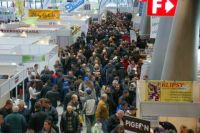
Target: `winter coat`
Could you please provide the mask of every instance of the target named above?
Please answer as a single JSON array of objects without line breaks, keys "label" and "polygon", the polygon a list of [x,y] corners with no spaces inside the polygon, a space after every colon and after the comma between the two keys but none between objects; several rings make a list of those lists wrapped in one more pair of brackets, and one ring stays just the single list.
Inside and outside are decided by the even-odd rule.
[{"label": "winter coat", "polygon": [[90,97],[85,101],[83,108],[83,113],[84,111],[85,115],[94,115],[95,114],[96,106],[96,100],[94,98]]},{"label": "winter coat", "polygon": [[67,133],[67,124],[68,122],[67,117],[70,115],[71,115],[72,119],[72,125],[73,131],[74,133],[78,133],[79,129],[79,125],[80,125],[79,121],[79,117],[77,113],[76,112],[72,112],[72,114],[69,114],[65,111],[62,115],[61,117],[60,126],[60,131],[66,133]]},{"label": "winter coat", "polygon": [[59,92],[52,90],[50,91],[48,91],[46,95],[46,99],[47,97],[51,102],[52,106],[57,107],[57,101],[58,101],[60,97]]},{"label": "winter coat", "polygon": [[51,106],[48,110],[44,110],[44,111],[47,115],[47,118],[52,121],[55,126],[58,122],[58,113],[55,107]]},{"label": "winter coat", "polygon": [[108,119],[108,123],[107,127],[108,133],[109,133],[114,129],[120,124],[120,121],[115,114],[113,115]]},{"label": "winter coat", "polygon": [[25,133],[26,125],[26,121],[23,115],[20,114],[16,112],[15,112],[13,113],[12,113],[6,116],[5,121],[5,123],[9,125],[10,128],[10,132],[13,133]]},{"label": "winter coat", "polygon": [[97,120],[104,119],[108,119],[109,115],[109,110],[106,104],[103,100],[100,100],[97,107],[96,111],[96,115],[95,113],[96,117]]},{"label": "winter coat", "polygon": [[34,130],[35,131],[41,131],[43,127],[44,123],[45,119],[46,121],[47,115],[46,113],[41,111],[38,111],[33,114],[32,115],[30,119],[29,126],[29,128]]}]

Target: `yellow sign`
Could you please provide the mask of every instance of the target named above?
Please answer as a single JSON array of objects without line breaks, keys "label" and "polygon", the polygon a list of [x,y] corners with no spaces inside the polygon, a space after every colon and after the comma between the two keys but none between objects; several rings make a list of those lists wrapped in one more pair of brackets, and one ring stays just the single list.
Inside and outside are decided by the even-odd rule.
[{"label": "yellow sign", "polygon": [[28,11],[29,17],[39,17],[39,20],[60,20],[60,10],[50,10],[46,9],[48,10],[44,9],[45,10],[41,9],[29,9],[29,13]]},{"label": "yellow sign", "polygon": [[24,16],[24,1],[22,0],[16,0],[15,5],[16,3],[16,14],[21,17]]},{"label": "yellow sign", "polygon": [[193,83],[190,81],[147,81],[146,84],[146,101],[152,101],[169,102],[192,102],[193,100],[192,91],[192,87]]}]

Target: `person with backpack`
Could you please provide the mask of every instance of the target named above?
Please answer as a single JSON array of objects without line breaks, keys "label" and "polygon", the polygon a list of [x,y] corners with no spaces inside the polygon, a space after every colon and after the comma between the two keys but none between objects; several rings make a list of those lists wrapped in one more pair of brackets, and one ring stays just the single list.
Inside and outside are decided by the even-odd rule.
[{"label": "person with backpack", "polygon": [[86,92],[88,96],[86,96],[86,100],[83,106],[83,112],[85,115],[86,125],[87,129],[87,133],[91,133],[91,129],[94,124],[95,117],[96,105],[96,100],[91,96],[92,90],[88,88],[86,91]]}]

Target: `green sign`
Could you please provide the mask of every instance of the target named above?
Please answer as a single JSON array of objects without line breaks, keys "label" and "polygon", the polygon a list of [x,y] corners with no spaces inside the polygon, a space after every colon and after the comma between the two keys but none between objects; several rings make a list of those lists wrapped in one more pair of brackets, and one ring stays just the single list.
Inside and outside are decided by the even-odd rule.
[{"label": "green sign", "polygon": [[44,61],[45,61],[45,55],[42,55],[37,57],[37,61],[41,62]]},{"label": "green sign", "polygon": [[38,22],[38,18],[40,17],[27,17],[23,19],[22,22],[24,22],[26,24],[31,24],[29,25],[33,24],[37,24]]},{"label": "green sign", "polygon": [[25,63],[33,61],[33,57],[30,55],[23,55],[22,58],[22,62]]}]

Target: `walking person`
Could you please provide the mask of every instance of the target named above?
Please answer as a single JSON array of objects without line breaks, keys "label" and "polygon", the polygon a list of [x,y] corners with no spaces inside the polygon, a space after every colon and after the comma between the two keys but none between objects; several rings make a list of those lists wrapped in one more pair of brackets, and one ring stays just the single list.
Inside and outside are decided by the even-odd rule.
[{"label": "walking person", "polygon": [[61,117],[60,125],[60,129],[61,133],[78,133],[79,129],[79,124],[80,126],[78,114],[74,111],[73,112],[73,108],[70,104],[69,106],[68,104],[67,109],[65,112],[64,111]]},{"label": "walking person", "polygon": [[87,129],[87,133],[92,133],[91,130],[91,129],[94,124],[95,116],[96,106],[96,102],[95,97],[94,99],[91,95],[92,91],[91,89],[87,89],[86,92],[88,96],[86,96],[86,100],[87,99],[84,104],[83,107],[83,113],[85,114],[86,124]]},{"label": "walking person", "polygon": [[38,95],[40,95],[40,92],[37,92],[36,89],[36,83],[33,81],[31,81],[29,89],[30,99],[31,105],[31,109],[30,107],[31,112],[34,112],[34,106],[37,100],[36,100]]},{"label": "walking person", "polygon": [[13,133],[25,133],[26,127],[26,121],[23,115],[19,114],[18,111],[19,113],[19,108],[18,106],[14,106],[13,109],[13,113],[10,114],[5,117],[5,123],[9,125],[10,129],[10,132]]},{"label": "walking person", "polygon": [[108,100],[107,94],[103,94],[101,97],[101,99],[98,104],[97,107],[95,115],[96,115],[96,121],[101,123],[102,125],[102,129],[104,133],[107,133],[107,122],[109,121],[107,121],[109,117],[109,109],[107,105],[107,98]]}]

